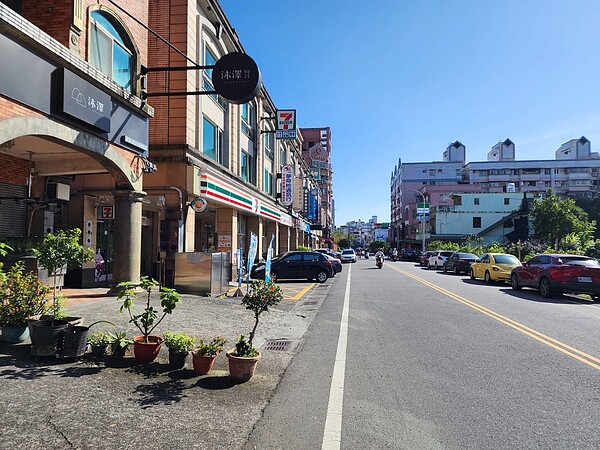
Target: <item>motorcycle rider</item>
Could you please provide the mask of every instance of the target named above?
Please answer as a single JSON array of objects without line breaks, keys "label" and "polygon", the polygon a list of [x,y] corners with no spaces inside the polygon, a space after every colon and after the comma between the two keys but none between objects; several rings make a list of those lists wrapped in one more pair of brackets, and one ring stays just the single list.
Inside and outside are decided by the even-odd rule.
[{"label": "motorcycle rider", "polygon": [[392,259],[393,261],[397,261],[398,257],[398,251],[395,247],[392,251]]},{"label": "motorcycle rider", "polygon": [[375,255],[377,262],[380,258],[382,263],[384,259],[384,254],[381,248],[378,248],[378,249]]}]

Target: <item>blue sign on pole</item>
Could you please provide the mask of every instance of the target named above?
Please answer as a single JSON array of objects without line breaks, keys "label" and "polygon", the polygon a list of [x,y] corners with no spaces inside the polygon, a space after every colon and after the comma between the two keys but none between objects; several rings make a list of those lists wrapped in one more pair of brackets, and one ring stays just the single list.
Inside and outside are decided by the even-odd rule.
[{"label": "blue sign on pole", "polygon": [[270,243],[268,249],[267,253],[267,257],[265,267],[265,282],[270,282],[271,265],[273,249],[272,247],[273,243],[274,235],[272,235]]}]

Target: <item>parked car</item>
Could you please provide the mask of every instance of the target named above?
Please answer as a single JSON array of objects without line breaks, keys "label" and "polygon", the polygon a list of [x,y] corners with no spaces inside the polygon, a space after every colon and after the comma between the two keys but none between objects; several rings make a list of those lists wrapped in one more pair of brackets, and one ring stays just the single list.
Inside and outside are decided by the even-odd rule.
[{"label": "parked car", "polygon": [[521,266],[511,269],[511,285],[514,290],[521,290],[524,286],[538,289],[543,297],[550,298],[555,293],[589,294],[595,302],[600,300],[600,264],[593,258],[581,255],[561,254],[543,254],[535,256]]},{"label": "parked car", "polygon": [[315,249],[315,251],[326,254],[330,256],[339,260],[341,260],[341,254],[340,252],[336,252],[330,249],[326,248],[322,248],[318,249]]},{"label": "parked car", "polygon": [[422,254],[419,262],[420,264],[420,266],[428,267],[428,260],[430,256],[435,252],[431,251],[427,251]]},{"label": "parked car", "polygon": [[353,262],[353,263],[357,261],[357,257],[355,251],[352,249],[345,249],[342,251],[341,258],[341,262]]},{"label": "parked car", "polygon": [[[315,279],[321,283],[325,282],[327,279],[335,275],[335,270],[331,261],[327,255],[318,252],[308,251],[290,251],[277,256],[271,261],[271,280],[276,281],[280,279],[306,279],[310,280]],[[253,266],[251,272],[251,278],[256,279],[265,279],[265,262],[261,261]]]},{"label": "parked car", "polygon": [[334,269],[334,276],[336,273],[340,273],[342,270],[342,265],[340,260],[334,257],[329,254],[325,254],[325,255],[331,262]]},{"label": "parked car", "polygon": [[472,253],[459,252],[455,252],[450,255],[446,260],[443,265],[443,272],[452,272],[456,275],[460,274],[461,272],[468,273],[472,264],[478,260],[478,256]]},{"label": "parked car", "polygon": [[418,256],[418,252],[416,249],[412,248],[404,248],[406,249],[402,249],[400,256],[401,261],[417,261]]},{"label": "parked car", "polygon": [[488,253],[480,256],[478,260],[471,265],[469,272],[471,279],[482,278],[489,284],[498,281],[509,281],[511,276],[511,270],[516,267],[521,266],[521,264],[517,257],[511,254],[493,253]]},{"label": "parked car", "polygon": [[453,252],[450,251],[436,250],[428,259],[427,267],[430,269],[432,268],[438,270],[442,268],[446,260]]}]

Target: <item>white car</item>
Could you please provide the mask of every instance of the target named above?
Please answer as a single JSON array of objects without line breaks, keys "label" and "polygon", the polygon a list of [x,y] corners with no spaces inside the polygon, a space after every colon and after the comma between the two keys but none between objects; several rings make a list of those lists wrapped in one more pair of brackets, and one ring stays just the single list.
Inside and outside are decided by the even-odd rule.
[{"label": "white car", "polygon": [[355,253],[353,249],[345,249],[342,251],[341,258],[341,262],[353,262],[353,263],[357,261],[357,258]]},{"label": "white car", "polygon": [[447,251],[437,250],[429,257],[427,266],[429,270],[430,269],[440,270],[443,268],[445,260],[454,253],[451,251]]}]

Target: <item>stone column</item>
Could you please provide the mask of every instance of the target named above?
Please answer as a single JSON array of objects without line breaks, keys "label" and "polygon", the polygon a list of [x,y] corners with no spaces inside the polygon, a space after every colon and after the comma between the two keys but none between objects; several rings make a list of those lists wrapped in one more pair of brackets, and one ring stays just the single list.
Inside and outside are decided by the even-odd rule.
[{"label": "stone column", "polygon": [[279,250],[279,231],[278,222],[269,221],[265,223],[265,251],[268,251],[268,246],[271,241],[271,237],[274,236],[273,245],[273,256],[279,254],[278,248]]},{"label": "stone column", "polygon": [[115,210],[114,247],[113,252],[114,258],[112,290],[116,290],[116,286],[123,281],[128,281],[139,282],[140,277],[141,259],[141,237],[142,199],[146,196],[146,192],[127,190],[114,190]]},{"label": "stone column", "polygon": [[290,227],[283,225],[279,227],[279,253],[283,253],[289,251],[290,249]]}]

